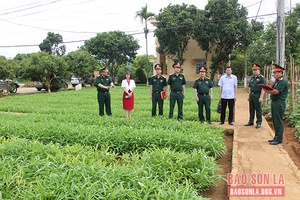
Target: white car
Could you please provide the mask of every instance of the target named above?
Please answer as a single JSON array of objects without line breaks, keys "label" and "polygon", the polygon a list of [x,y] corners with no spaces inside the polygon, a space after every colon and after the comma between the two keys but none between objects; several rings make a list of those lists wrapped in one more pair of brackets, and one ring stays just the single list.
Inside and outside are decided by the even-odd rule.
[{"label": "white car", "polygon": [[81,80],[81,78],[76,77],[78,76],[73,75],[71,78],[71,83],[73,87],[74,87],[79,84],[83,84],[81,85],[84,86],[84,84]]}]

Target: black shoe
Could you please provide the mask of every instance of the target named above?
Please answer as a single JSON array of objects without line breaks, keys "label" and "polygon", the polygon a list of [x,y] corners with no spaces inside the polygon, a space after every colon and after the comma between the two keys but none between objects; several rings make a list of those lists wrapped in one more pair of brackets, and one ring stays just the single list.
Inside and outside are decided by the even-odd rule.
[{"label": "black shoe", "polygon": [[249,122],[248,123],[243,126],[251,126],[255,124]]},{"label": "black shoe", "polygon": [[256,127],[256,128],[260,128],[261,126],[261,124],[257,124]]},{"label": "black shoe", "polygon": [[219,125],[223,125],[224,123],[225,122],[220,122]]},{"label": "black shoe", "polygon": [[229,122],[229,125],[235,125],[231,122]]},{"label": "black shoe", "polygon": [[200,124],[203,124],[204,122],[205,121],[200,121]]},{"label": "black shoe", "polygon": [[273,141],[268,143],[271,145],[277,145],[282,143],[283,142]]},{"label": "black shoe", "polygon": [[274,139],[270,140],[268,140],[269,143],[274,141]]},{"label": "black shoe", "polygon": [[212,122],[211,121],[207,121],[208,124],[212,124]]}]

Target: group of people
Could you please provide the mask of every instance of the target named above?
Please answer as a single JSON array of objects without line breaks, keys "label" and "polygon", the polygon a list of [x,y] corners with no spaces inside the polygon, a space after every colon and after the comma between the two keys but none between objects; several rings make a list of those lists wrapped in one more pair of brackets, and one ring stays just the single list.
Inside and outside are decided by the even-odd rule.
[{"label": "group of people", "polygon": [[[275,80],[266,86],[266,80],[260,73],[261,67],[257,64],[253,64],[252,69],[253,75],[249,83],[249,95],[248,99],[249,103],[249,112],[250,116],[248,121],[244,126],[250,126],[254,125],[254,118],[256,112],[256,128],[260,128],[262,123],[262,110],[261,105],[263,101],[263,97],[265,93],[269,94],[272,101],[271,106],[272,117],[275,130],[275,137],[267,142],[272,145],[282,144],[284,122],[283,117],[284,111],[286,106],[285,101],[288,94],[288,82],[284,75],[284,68],[274,63],[273,76]],[[156,110],[158,104],[158,114],[163,116],[163,103],[167,97],[170,101],[169,118],[173,118],[173,113],[176,102],[178,107],[178,114],[177,118],[179,121],[183,119],[183,113],[182,109],[185,96],[185,89],[186,81],[185,77],[181,72],[181,64],[176,62],[172,66],[175,72],[170,74],[168,80],[162,74],[162,66],[156,63],[154,67],[156,74],[151,77],[149,82],[150,88],[150,98],[152,101],[152,116],[156,116]],[[227,66],[225,70],[225,74],[221,76],[218,82],[221,107],[220,120],[220,125],[224,124],[226,116],[226,108],[229,108],[228,124],[233,126],[234,116],[234,105],[237,98],[237,77],[232,74],[232,67]],[[207,77],[207,68],[202,66],[199,70],[199,78],[196,79],[193,86],[195,97],[198,107],[198,118],[201,124],[206,120],[211,125],[211,102],[213,98],[213,94],[212,90],[213,86],[211,79]],[[106,115],[111,115],[111,109],[109,89],[115,87],[111,78],[108,74],[108,69],[104,68],[100,70],[101,75],[96,78],[94,85],[97,87],[98,95],[99,115],[103,117],[105,105]],[[126,117],[130,119],[134,105],[134,91],[136,87],[135,83],[130,72],[126,72],[123,80],[121,86],[123,90],[123,95],[122,99]],[[205,119],[203,112],[203,107],[205,107]]]},{"label": "group of people", "polygon": [[[99,110],[99,115],[102,116],[104,115],[104,105],[105,107],[105,111],[108,116],[112,116],[111,107],[111,101],[110,94],[109,92],[110,88],[115,88],[115,86],[112,79],[108,74],[108,69],[105,67],[100,70],[100,75],[96,77],[95,81],[94,82],[94,86],[96,86],[98,93],[97,100],[98,98]],[[132,75],[129,71],[125,73],[121,86],[123,90],[123,94],[122,98],[123,104],[123,109],[125,110],[125,114],[126,118],[130,118],[132,113],[132,111],[134,108],[134,91],[136,87],[135,81],[133,80]]]}]

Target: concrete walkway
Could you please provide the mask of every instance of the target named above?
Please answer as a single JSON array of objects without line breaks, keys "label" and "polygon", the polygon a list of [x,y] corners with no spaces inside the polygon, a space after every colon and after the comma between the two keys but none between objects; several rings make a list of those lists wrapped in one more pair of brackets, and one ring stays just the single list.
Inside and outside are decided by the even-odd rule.
[{"label": "concrete walkway", "polygon": [[[247,127],[243,125],[248,122],[249,116],[247,94],[246,89],[239,89],[235,109],[235,119],[234,126],[230,126],[225,121],[224,127],[228,129],[234,129],[232,160],[232,172],[231,174],[234,179],[232,179],[231,186],[246,186],[248,187],[255,186],[256,191],[262,192],[262,187],[269,189],[264,191],[268,193],[273,186],[278,186],[285,189],[285,193],[284,197],[266,196],[248,196],[230,197],[231,200],[235,200],[240,199],[244,200],[248,199],[252,200],[263,199],[274,199],[279,200],[283,199],[290,200],[300,200],[300,172],[284,149],[282,145],[269,145],[268,140],[273,138],[274,134],[264,117],[263,120],[262,127],[256,130],[255,125]],[[234,190],[234,194],[252,192],[249,190]],[[276,189],[272,189],[273,195],[278,194],[284,191]]]}]

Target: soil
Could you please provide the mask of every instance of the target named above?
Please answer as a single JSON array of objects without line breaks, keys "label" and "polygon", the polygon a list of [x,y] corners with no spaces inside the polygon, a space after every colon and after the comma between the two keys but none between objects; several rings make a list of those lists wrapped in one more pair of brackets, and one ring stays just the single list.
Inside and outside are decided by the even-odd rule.
[{"label": "soil", "polygon": [[221,180],[218,185],[215,186],[204,192],[201,196],[212,199],[213,200],[227,200],[229,199],[227,195],[227,182],[225,181],[226,179],[227,174],[231,172],[232,154],[233,133],[228,133],[225,133],[225,140],[227,152],[226,154],[217,160],[217,162],[219,165],[221,169],[221,171],[219,171],[219,175],[221,175],[224,179]]},{"label": "soil", "polygon": [[[295,128],[289,127],[285,122],[284,133],[283,146],[285,150],[286,150],[290,157],[298,168],[300,171],[300,143],[296,137],[295,136]],[[231,172],[232,153],[232,149],[233,135],[230,133],[226,133],[225,136],[225,140],[226,144],[227,152],[225,155],[217,160],[218,163],[222,170],[218,173],[223,176],[222,177],[226,178],[227,173]],[[227,195],[227,184],[225,180],[221,180],[218,185],[215,186],[204,192],[201,196],[214,200],[227,200],[229,199]],[[267,120],[269,125],[274,132],[274,127],[272,121],[273,120]]]}]

